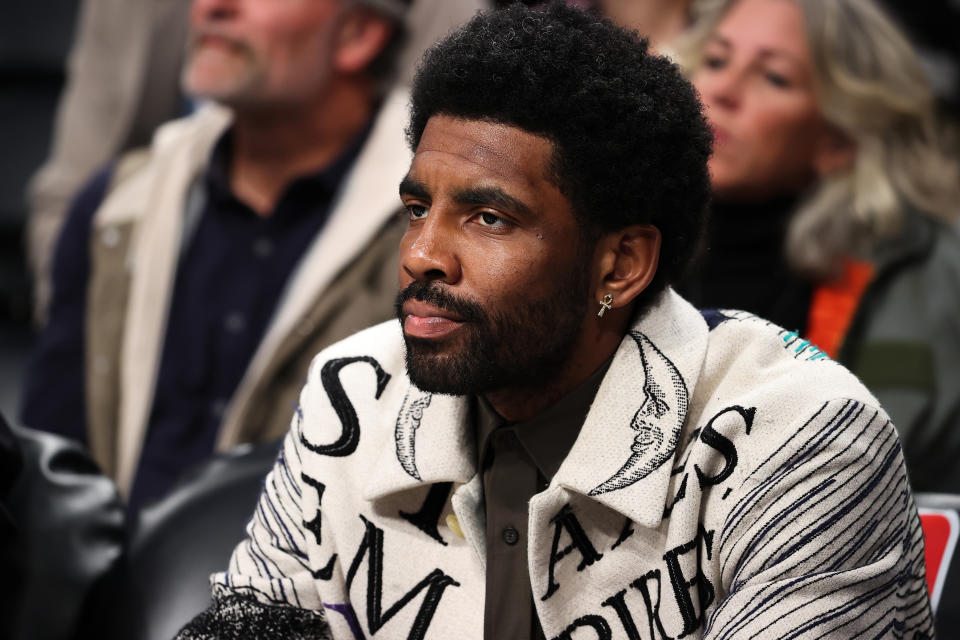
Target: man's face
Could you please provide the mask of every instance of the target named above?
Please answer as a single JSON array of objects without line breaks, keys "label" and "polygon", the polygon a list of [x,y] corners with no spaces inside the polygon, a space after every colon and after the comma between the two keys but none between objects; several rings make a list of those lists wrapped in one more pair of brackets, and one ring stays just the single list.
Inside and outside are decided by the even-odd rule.
[{"label": "man's face", "polygon": [[235,107],[253,107],[301,103],[321,97],[330,75],[336,28],[343,4],[343,0],[194,0],[190,12],[191,33],[183,80],[186,91],[192,95],[207,98]]},{"label": "man's face", "polygon": [[586,247],[569,202],[548,178],[552,143],[513,126],[434,115],[427,124],[409,172],[399,189],[411,223],[401,243],[400,282],[397,310],[404,332],[409,376],[420,389],[439,393],[466,394],[543,386],[569,358],[580,338],[588,310],[592,247]]}]

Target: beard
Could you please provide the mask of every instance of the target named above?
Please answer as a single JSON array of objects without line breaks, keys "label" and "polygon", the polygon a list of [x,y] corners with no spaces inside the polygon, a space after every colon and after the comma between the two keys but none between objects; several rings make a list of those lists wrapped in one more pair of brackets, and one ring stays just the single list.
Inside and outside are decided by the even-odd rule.
[{"label": "beard", "polygon": [[415,281],[398,294],[396,302],[397,317],[403,322],[401,307],[406,300],[415,299],[454,313],[464,321],[456,339],[437,341],[405,336],[407,372],[412,382],[425,392],[454,395],[478,395],[505,389],[533,388],[546,385],[569,358],[580,335],[588,301],[588,271],[580,265],[564,278],[557,278],[558,286],[537,299],[526,298],[502,310],[490,311],[477,301],[452,294],[440,283]]}]

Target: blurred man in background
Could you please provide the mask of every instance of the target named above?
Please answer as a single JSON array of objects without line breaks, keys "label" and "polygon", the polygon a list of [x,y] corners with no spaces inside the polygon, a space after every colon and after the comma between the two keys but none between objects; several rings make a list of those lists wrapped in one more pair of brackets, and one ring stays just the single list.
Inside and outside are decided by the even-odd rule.
[{"label": "blurred man in background", "polygon": [[183,81],[188,94],[212,101],[190,116],[161,128],[150,149],[128,153],[87,185],[74,202],[58,246],[49,323],[41,337],[26,378],[22,414],[24,424],[81,439],[135,506],[161,496],[186,467],[209,456],[216,447],[275,438],[284,431],[311,355],[327,344],[391,314],[398,226],[393,186],[406,168],[410,156],[404,145],[405,94],[387,91],[408,2],[401,0],[295,0],[279,3],[256,0],[195,0],[190,11],[190,41]]}]

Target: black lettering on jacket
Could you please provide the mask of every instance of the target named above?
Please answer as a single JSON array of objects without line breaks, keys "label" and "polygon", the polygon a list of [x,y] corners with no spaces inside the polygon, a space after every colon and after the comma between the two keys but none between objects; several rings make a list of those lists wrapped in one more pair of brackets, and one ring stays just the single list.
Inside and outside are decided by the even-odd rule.
[{"label": "black lettering on jacket", "polygon": [[744,421],[746,433],[750,433],[756,409],[752,408],[744,408],[740,406],[732,406],[722,410],[710,419],[700,436],[701,441],[719,452],[725,460],[724,468],[715,476],[708,476],[695,464],[694,469],[697,475],[701,489],[722,483],[732,474],[736,467],[738,459],[736,449],[733,442],[718,432],[713,427],[714,422],[726,413],[735,412],[739,414]]},{"label": "black lettering on jacket", "polygon": [[596,615],[585,615],[575,620],[562,632],[552,640],[571,640],[573,631],[579,628],[586,627],[591,627],[596,633],[597,640],[611,640],[612,634],[610,627],[606,620],[602,616]]},{"label": "black lettering on jacket", "polygon": [[319,445],[308,442],[301,431],[300,440],[304,446],[315,453],[332,456],[343,457],[352,454],[358,446],[360,435],[360,428],[357,414],[344,389],[339,377],[340,372],[344,367],[357,362],[366,362],[376,371],[377,383],[375,398],[379,399],[391,377],[374,358],[367,356],[359,356],[330,360],[322,366],[320,376],[322,384],[332,406],[342,425],[342,433],[334,443]]},{"label": "black lettering on jacket", "polygon": [[627,590],[623,589],[602,602],[602,606],[608,606],[614,609],[626,633],[629,640],[642,640],[632,616],[624,600],[624,598]]},{"label": "black lettering on jacket", "polygon": [[610,549],[612,551],[614,550],[629,538],[635,531],[631,524],[633,524],[630,518],[626,518],[624,525],[617,539],[613,544]]},{"label": "black lettering on jacket", "polygon": [[[301,472],[301,478],[304,483],[317,491],[318,495],[318,507],[315,516],[312,520],[308,521],[304,519],[303,524],[305,530],[313,534],[315,541],[318,546],[322,544],[321,529],[321,511],[320,506],[325,489],[325,485],[319,481]],[[314,579],[329,580],[332,576],[333,569],[337,554],[333,554],[326,565],[322,569],[310,571]]]},{"label": "black lettering on jacket", "polygon": [[453,483],[446,482],[432,485],[429,490],[422,506],[417,512],[413,513],[399,511],[399,515],[423,532],[444,546],[448,545],[440,533],[438,527],[438,522],[443,511]]},{"label": "black lettering on jacket", "polygon": [[693,449],[692,446],[698,438],[698,437],[702,429],[698,427],[690,433],[685,449],[683,460],[671,470],[671,476],[684,472],[685,468]]},{"label": "black lettering on jacket", "polygon": [[[707,558],[712,558],[713,531],[707,532],[699,524],[697,535],[690,541],[667,551],[664,556],[669,576],[684,624],[683,629],[678,639],[690,634],[699,628],[705,611],[715,599],[715,589],[701,570],[701,540],[706,550]],[[684,577],[680,564],[679,558],[692,551],[696,551],[696,570],[692,578]],[[691,594],[692,587],[696,589],[699,611],[693,601]]]},{"label": "black lettering on jacket", "polygon": [[669,517],[676,504],[686,497],[687,485],[689,474],[685,473],[683,477],[672,502],[670,505],[665,507],[664,510],[663,518]]},{"label": "black lettering on jacket", "polygon": [[[566,504],[550,521],[555,527],[548,568],[548,586],[546,592],[540,600],[545,601],[553,595],[560,587],[554,580],[555,564],[575,549],[581,554],[581,560],[576,571],[581,571],[601,558],[603,554],[597,552],[572,510],[570,505]],[[566,530],[571,539],[571,543],[562,549],[558,549],[562,530]]]},{"label": "black lettering on jacket", "polygon": [[[660,615],[661,591],[662,582],[661,577],[661,573],[659,569],[655,569],[648,572],[639,578],[633,581],[630,586],[640,591],[644,601],[647,612],[650,637],[652,640],[656,640],[655,630],[659,633],[659,637],[664,640],[672,640],[665,630]],[[654,601],[650,592],[648,584],[649,580],[655,580],[656,584],[656,600]]]},{"label": "black lettering on jacket", "polygon": [[384,611],[382,607],[383,567],[383,531],[361,515],[366,528],[365,534],[347,573],[346,586],[348,592],[365,556],[368,556],[368,563],[366,598],[366,612],[368,628],[371,635],[375,634],[397,613],[422,591],[426,589],[426,593],[408,636],[408,640],[423,640],[445,590],[448,586],[459,586],[458,582],[445,574],[438,568],[432,571],[412,588]]}]

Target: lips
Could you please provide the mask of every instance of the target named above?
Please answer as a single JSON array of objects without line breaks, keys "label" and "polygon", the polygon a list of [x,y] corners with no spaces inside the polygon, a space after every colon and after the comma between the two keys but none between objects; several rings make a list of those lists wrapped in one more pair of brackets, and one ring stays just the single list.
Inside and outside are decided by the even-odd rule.
[{"label": "lips", "polygon": [[465,323],[460,317],[449,311],[421,301],[410,299],[402,304],[403,327],[405,334],[410,337],[426,339],[437,339],[447,336],[461,327]]},{"label": "lips", "polygon": [[729,142],[730,134],[724,129],[715,125],[712,125],[711,130],[713,135],[715,146],[722,146]]}]

